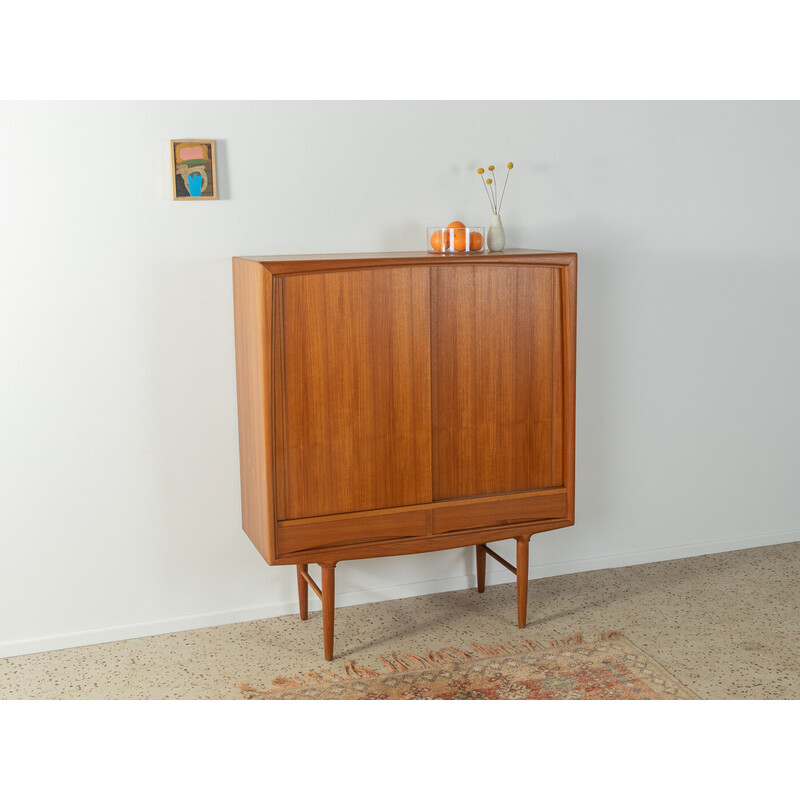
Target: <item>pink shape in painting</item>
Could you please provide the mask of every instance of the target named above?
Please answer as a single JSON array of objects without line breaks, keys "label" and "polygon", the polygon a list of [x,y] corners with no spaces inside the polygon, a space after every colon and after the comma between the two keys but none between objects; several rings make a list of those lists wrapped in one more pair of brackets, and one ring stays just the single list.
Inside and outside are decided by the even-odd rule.
[{"label": "pink shape in painting", "polygon": [[184,161],[204,158],[202,146],[193,146],[191,147],[181,147],[179,150],[179,158]]}]

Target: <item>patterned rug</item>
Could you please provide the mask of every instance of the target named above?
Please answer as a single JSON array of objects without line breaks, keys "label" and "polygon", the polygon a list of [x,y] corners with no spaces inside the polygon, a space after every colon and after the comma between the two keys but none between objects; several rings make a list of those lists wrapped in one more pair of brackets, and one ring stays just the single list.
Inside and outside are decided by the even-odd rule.
[{"label": "patterned rug", "polygon": [[471,644],[471,649],[446,648],[420,656],[406,653],[380,657],[386,668],[381,672],[349,662],[345,665],[343,677],[325,669],[274,679],[270,688],[256,688],[240,683],[238,687],[246,699],[286,700],[291,699],[324,700],[494,700],[600,699],[609,700],[647,699],[698,699],[694,693],[679,682],[653,659],[615,630],[601,633],[596,642],[585,642],[580,634],[567,637],[561,642],[551,639],[547,645],[531,640],[485,645]]}]

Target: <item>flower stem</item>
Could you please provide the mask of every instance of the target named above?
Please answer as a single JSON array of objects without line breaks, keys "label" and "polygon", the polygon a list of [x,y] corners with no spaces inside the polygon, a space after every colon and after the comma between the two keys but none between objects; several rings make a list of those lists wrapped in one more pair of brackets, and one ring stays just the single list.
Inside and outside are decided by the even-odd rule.
[{"label": "flower stem", "polygon": [[497,213],[499,214],[499,211],[502,205],[502,203],[510,171],[510,170],[507,169],[506,179],[505,180],[503,190],[501,194],[500,200],[500,204],[499,204]]},{"label": "flower stem", "polygon": [[482,175],[480,176],[490,202],[490,206],[492,209],[493,213],[497,213],[494,210],[494,204],[489,189],[488,185],[486,183],[485,179]]}]

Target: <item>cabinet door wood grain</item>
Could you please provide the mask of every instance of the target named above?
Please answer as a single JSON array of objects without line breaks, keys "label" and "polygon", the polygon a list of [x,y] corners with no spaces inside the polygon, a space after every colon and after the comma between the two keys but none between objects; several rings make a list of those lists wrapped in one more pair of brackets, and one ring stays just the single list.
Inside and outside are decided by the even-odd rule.
[{"label": "cabinet door wood grain", "polygon": [[293,519],[423,503],[431,501],[430,346],[430,270],[423,267],[362,270],[276,277],[276,434],[282,454],[276,462],[277,519]]},{"label": "cabinet door wood grain", "polygon": [[461,266],[433,269],[432,278],[433,492],[434,500],[523,491],[564,485],[563,462],[563,367],[561,270],[548,266]]}]

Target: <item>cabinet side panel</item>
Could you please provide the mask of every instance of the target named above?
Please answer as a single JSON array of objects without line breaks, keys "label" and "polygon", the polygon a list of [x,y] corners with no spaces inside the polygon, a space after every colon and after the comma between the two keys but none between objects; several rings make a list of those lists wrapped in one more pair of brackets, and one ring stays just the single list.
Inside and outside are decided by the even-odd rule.
[{"label": "cabinet side panel", "polygon": [[502,266],[433,268],[433,468],[435,500],[530,490],[562,485],[558,460],[553,454],[562,450],[563,438],[560,409],[563,403],[563,382],[556,377],[559,358],[558,335],[561,321],[556,294],[556,268],[549,266]]},{"label": "cabinet side panel", "polygon": [[278,495],[285,498],[280,518],[293,519],[423,503],[431,501],[430,420],[430,277],[428,268],[386,268],[281,277],[282,327],[281,412],[285,458]]},{"label": "cabinet side panel", "polygon": [[563,390],[564,402],[562,467],[568,500],[567,517],[574,523],[575,491],[575,428],[576,406],[576,343],[577,321],[577,255],[573,254],[564,268],[560,270],[562,329],[563,355]]},{"label": "cabinet side panel", "polygon": [[264,558],[272,564],[274,557],[274,511],[272,479],[272,423],[270,366],[271,340],[271,310],[272,276],[260,263],[239,259],[233,259],[233,288],[238,418],[243,529]]},{"label": "cabinet side panel", "polygon": [[563,306],[564,298],[562,283],[563,269],[554,269],[552,273],[553,287],[553,313],[552,317],[553,357],[552,377],[553,383],[553,425],[552,448],[552,479],[553,485],[561,486],[566,484],[564,464],[564,449],[566,445],[565,425],[566,411],[565,380],[564,314]]}]

